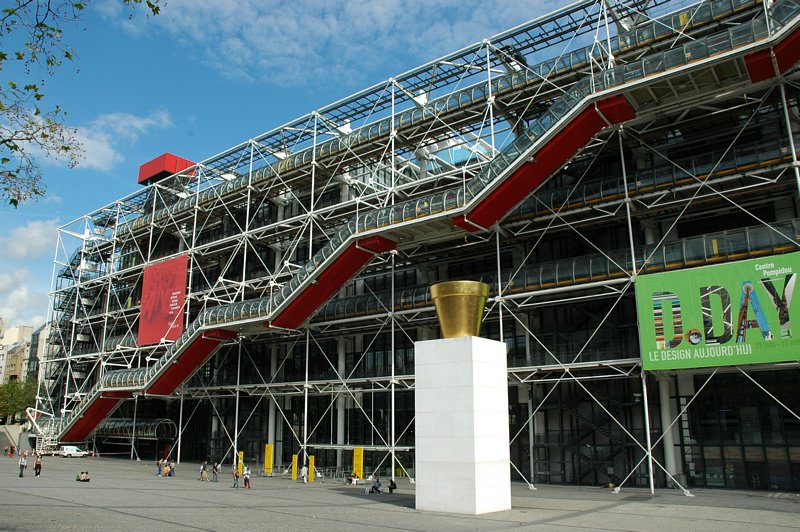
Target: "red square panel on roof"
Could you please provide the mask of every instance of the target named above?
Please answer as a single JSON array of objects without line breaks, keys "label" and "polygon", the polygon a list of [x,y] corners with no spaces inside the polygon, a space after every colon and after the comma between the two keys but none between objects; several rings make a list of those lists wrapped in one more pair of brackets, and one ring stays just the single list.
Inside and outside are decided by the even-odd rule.
[{"label": "red square panel on roof", "polygon": [[139,184],[146,184],[158,181],[173,174],[195,165],[196,163],[169,153],[166,153],[140,166],[138,180]]}]

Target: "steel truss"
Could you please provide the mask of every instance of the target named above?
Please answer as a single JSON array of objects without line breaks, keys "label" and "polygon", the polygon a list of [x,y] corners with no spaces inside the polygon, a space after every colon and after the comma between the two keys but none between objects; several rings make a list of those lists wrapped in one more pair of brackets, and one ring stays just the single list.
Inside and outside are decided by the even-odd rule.
[{"label": "steel truss", "polygon": [[[246,448],[252,457],[263,440],[275,444],[278,463],[295,454],[326,453],[340,473],[350,465],[346,451],[359,446],[370,451],[370,468],[413,475],[413,357],[407,356],[414,341],[434,337],[437,325],[426,286],[439,279],[478,276],[492,283],[492,296],[484,318],[486,335],[515,346],[509,362],[509,386],[519,389],[525,420],[512,427],[512,447],[528,441],[527,458],[511,460],[516,475],[534,487],[542,410],[566,383],[579,388],[606,416],[604,423],[625,433],[631,452],[623,485],[644,466],[651,491],[657,466],[676,484],[674,459],[663,464],[652,453],[689,406],[685,405],[653,442],[647,390],[653,378],[641,370],[637,340],[628,315],[638,274],[799,249],[795,204],[800,178],[794,137],[798,134],[798,89],[796,72],[750,84],[744,58],[731,54],[730,59],[708,58],[678,77],[637,84],[625,93],[637,111],[635,120],[603,130],[539,189],[492,228],[465,234],[443,218],[424,225],[401,224],[391,229],[397,251],[376,258],[298,330],[265,329],[259,319],[239,326],[240,338],[224,348],[176,393],[180,400],[176,454],[180,461],[183,435],[206,433],[207,449],[187,451],[191,457],[225,459]],[[111,369],[148,367],[169,348],[169,342],[143,348],[136,344],[143,266],[184,253],[190,258],[185,325],[205,309],[276,294],[350,218],[464,185],[484,169],[577,80],[704,37],[764,13],[758,2],[738,1],[716,17],[707,1],[670,14],[670,4],[652,1],[645,12],[629,4],[608,11],[601,2],[579,2],[379,84],[248,141],[61,227],[56,251],[50,319],[54,324],[37,406],[57,426]],[[731,226],[759,238],[730,253],[695,253],[689,244],[728,238],[724,229],[682,239],[676,228],[722,208],[752,221]],[[640,422],[624,419],[590,388],[592,382],[639,380],[644,403]],[[158,409],[159,399],[138,398],[121,409]],[[618,37],[615,22],[635,19],[638,25]],[[574,324],[577,303],[591,309]],[[765,204],[777,212],[773,220],[762,217]]]}]

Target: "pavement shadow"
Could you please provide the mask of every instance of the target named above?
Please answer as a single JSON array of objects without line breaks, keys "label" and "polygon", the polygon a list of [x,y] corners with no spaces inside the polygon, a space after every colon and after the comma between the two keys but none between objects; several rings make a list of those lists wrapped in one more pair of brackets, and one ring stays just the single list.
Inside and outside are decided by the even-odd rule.
[{"label": "pavement shadow", "polygon": [[399,507],[415,509],[415,495],[412,493],[402,493],[399,489],[392,494],[387,493],[377,494],[364,493],[364,487],[360,486],[344,486],[340,487],[332,488],[332,491],[364,500],[374,500]]}]

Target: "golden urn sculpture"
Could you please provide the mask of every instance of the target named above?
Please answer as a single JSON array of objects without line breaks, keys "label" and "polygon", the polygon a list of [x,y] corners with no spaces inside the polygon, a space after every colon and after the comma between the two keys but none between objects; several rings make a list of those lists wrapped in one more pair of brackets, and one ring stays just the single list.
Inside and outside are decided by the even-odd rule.
[{"label": "golden urn sculpture", "polygon": [[484,307],[488,296],[489,286],[485,283],[474,281],[449,281],[436,284],[431,286],[431,294],[435,307],[444,338],[454,338],[468,336],[479,336]]}]

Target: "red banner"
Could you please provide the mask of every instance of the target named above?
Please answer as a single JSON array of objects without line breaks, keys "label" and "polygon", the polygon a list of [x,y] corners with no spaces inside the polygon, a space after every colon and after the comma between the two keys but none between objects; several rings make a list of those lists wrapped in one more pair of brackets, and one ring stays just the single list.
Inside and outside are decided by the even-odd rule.
[{"label": "red banner", "polygon": [[183,331],[184,306],[186,290],[186,277],[188,269],[188,256],[184,255],[169,260],[144,267],[140,318],[139,319],[138,346],[157,344],[163,339],[176,340]]}]

